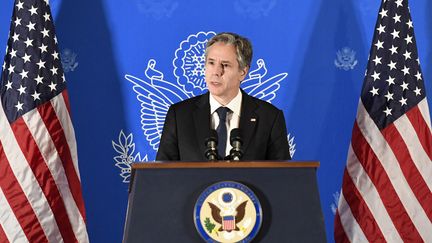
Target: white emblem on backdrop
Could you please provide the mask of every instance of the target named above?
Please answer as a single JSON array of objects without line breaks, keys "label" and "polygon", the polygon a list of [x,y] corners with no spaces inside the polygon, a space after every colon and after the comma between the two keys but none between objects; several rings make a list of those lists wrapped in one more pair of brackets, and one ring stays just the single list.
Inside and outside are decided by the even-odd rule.
[{"label": "white emblem on backdrop", "polygon": [[157,20],[159,20],[165,17],[167,18],[171,17],[171,14],[175,11],[178,6],[178,2],[177,2],[170,0],[157,0],[159,1],[151,0],[137,0],[137,5],[138,11],[142,13],[148,17],[151,17]]},{"label": "white emblem on backdrop", "polygon": [[340,193],[338,190],[337,192],[333,193],[333,202],[331,204],[331,209],[334,215],[336,214],[336,212],[338,205],[339,201]]},{"label": "white emblem on backdrop", "polygon": [[[173,74],[177,81],[168,81],[162,70],[158,67],[156,59],[151,59],[147,62],[147,66],[144,73],[144,77],[139,77],[129,74],[125,74],[125,79],[133,84],[132,88],[136,95],[137,99],[141,103],[140,116],[141,128],[142,128],[145,138],[153,149],[157,151],[159,144],[165,119],[169,106],[188,98],[208,92],[204,78],[204,57],[205,47],[208,39],[215,35],[215,32],[199,32],[190,36],[179,44],[179,48],[175,52],[175,56],[173,60]],[[264,59],[258,59],[255,65],[252,66],[247,78],[241,83],[241,88],[250,95],[261,99],[270,102],[276,97],[276,92],[280,87],[280,82],[288,76],[288,73],[282,73],[272,76],[267,76],[267,68]],[[287,138],[291,147],[290,151],[292,157],[295,151],[294,137],[289,134]]]},{"label": "white emblem on backdrop", "polygon": [[336,54],[337,58],[334,61],[335,66],[346,71],[354,69],[358,62],[356,59],[355,54],[356,56],[356,52],[348,47],[345,47],[340,50],[338,50]]},{"label": "white emblem on backdrop", "polygon": [[276,4],[276,0],[236,0],[234,3],[234,7],[235,11],[241,15],[255,19],[259,18],[263,16],[268,16],[270,11],[274,8]]},{"label": "white emblem on backdrop", "polygon": [[65,73],[72,71],[73,71],[77,68],[78,64],[77,58],[77,54],[73,52],[69,49],[64,49],[62,53],[61,54],[61,61],[63,69]]},{"label": "white emblem on backdrop", "polygon": [[117,143],[112,140],[112,145],[114,149],[118,155],[114,157],[115,165],[121,170],[120,175],[123,179],[123,183],[129,183],[130,180],[131,166],[132,163],[138,161],[148,161],[147,155],[142,159],[139,152],[135,154],[135,144],[133,141],[133,134],[131,133],[127,137],[121,129],[118,139]]}]

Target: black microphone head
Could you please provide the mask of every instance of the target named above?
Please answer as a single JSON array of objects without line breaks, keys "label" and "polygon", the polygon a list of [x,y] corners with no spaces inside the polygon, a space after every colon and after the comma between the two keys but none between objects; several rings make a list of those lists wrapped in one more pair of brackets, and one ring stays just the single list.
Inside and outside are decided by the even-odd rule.
[{"label": "black microphone head", "polygon": [[209,132],[209,136],[206,138],[205,143],[207,147],[208,142],[215,142],[217,146],[218,140],[218,135],[216,130],[214,129],[210,129]]},{"label": "black microphone head", "polygon": [[235,128],[231,130],[230,135],[230,142],[232,146],[233,144],[233,142],[236,141],[242,143],[241,129],[237,128]]}]

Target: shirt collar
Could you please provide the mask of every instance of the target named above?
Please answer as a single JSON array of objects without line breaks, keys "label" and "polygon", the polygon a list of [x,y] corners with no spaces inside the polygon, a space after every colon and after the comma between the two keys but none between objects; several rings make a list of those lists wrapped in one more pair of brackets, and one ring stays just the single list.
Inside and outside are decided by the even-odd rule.
[{"label": "shirt collar", "polygon": [[[238,115],[239,117],[240,115],[241,106],[242,98],[242,93],[240,89],[238,93],[227,105],[224,106],[230,109],[233,113]],[[223,106],[210,94],[209,96],[210,108],[210,114],[213,114],[219,107]]]}]

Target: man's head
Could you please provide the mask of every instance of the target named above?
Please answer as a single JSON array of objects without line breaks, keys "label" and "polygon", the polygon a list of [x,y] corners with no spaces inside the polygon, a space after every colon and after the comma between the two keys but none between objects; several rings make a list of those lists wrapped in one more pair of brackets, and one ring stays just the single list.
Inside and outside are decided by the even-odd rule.
[{"label": "man's head", "polygon": [[207,85],[210,92],[220,103],[224,105],[228,103],[237,95],[241,81],[245,78],[250,66],[252,55],[252,44],[245,38],[233,33],[221,33],[208,40],[206,51],[205,76]]}]

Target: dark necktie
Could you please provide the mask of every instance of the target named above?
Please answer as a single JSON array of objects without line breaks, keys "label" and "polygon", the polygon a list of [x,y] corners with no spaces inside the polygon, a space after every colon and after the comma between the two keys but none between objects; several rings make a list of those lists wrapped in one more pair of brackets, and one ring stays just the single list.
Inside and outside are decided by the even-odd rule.
[{"label": "dark necktie", "polygon": [[221,159],[224,159],[225,155],[226,147],[227,135],[226,116],[230,109],[226,107],[219,107],[216,111],[219,117],[219,124],[216,130],[218,134],[218,152]]}]

